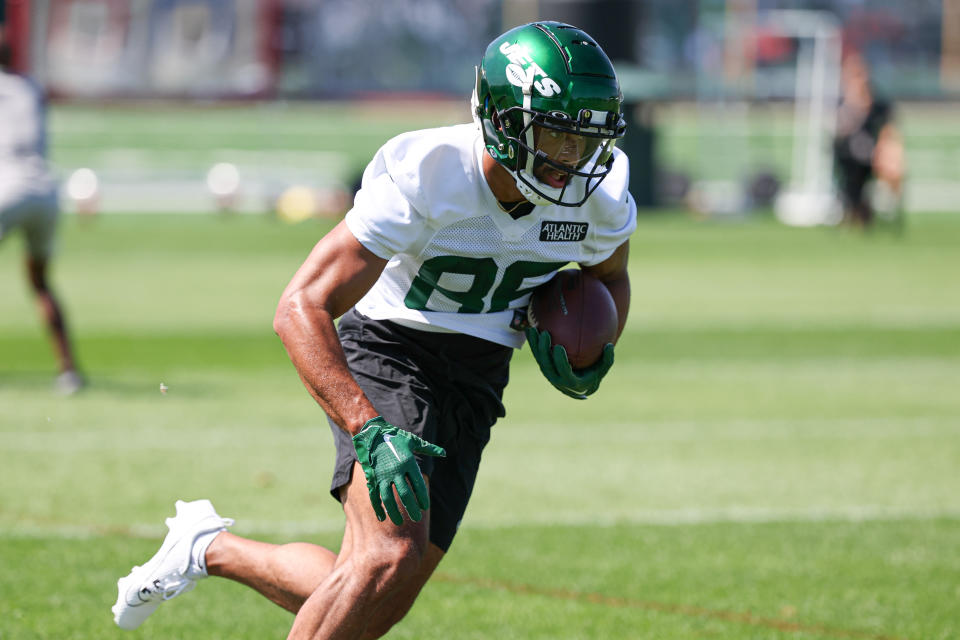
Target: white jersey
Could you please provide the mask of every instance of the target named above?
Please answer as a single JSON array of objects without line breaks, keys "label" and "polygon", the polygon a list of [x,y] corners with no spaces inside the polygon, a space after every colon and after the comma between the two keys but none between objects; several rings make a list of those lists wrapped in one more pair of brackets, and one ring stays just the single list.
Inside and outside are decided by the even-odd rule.
[{"label": "white jersey", "polygon": [[474,123],[405,133],[385,143],[367,167],[353,207],[346,215],[346,225],[362,245],[388,262],[380,278],[355,308],[373,319],[390,320],[427,330],[459,332],[520,349],[525,340],[522,332],[510,326],[516,312],[527,305],[531,291],[571,261],[590,266],[608,259],[636,228],[636,206],[628,191],[628,158],[616,148],[613,169],[582,207],[540,206],[516,220],[500,208],[482,173],[483,142]]},{"label": "white jersey", "polygon": [[0,195],[20,193],[47,193],[56,187],[49,173],[45,159],[46,146],[45,131],[45,111],[42,97],[37,87],[25,77],[0,71]]},{"label": "white jersey", "polygon": [[45,111],[41,93],[35,85],[21,76],[6,73],[0,70],[0,242],[16,228],[23,228],[29,254],[37,258],[48,258],[54,253],[55,227],[59,211],[56,184],[48,170],[45,158]]}]

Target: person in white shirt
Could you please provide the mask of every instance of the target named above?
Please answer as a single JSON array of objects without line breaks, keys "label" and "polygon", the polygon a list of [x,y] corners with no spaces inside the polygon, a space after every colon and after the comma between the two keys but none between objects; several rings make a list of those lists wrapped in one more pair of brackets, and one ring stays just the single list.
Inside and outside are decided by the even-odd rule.
[{"label": "person in white shirt", "polygon": [[59,210],[56,184],[48,169],[45,158],[46,144],[45,106],[41,92],[29,79],[10,71],[11,51],[0,30],[0,241],[18,230],[24,234],[26,251],[26,271],[39,308],[49,330],[59,367],[55,388],[62,393],[71,395],[82,388],[84,380],[77,368],[63,310],[49,283],[49,268],[54,252]]},{"label": "person in white shirt", "polygon": [[347,523],[339,553],[311,544],[270,545],[233,535],[208,501],[180,502],[160,552],[119,581],[115,620],[122,628],[136,628],[162,602],[192,587],[206,575],[220,575],[246,584],[296,615],[289,638],[375,638],[384,635],[408,610],[451,544],[465,510],[493,423],[506,413],[501,401],[512,352],[528,341],[545,377],[564,394],[581,400],[596,391],[613,362],[613,344],[607,345],[600,362],[574,371],[561,346],[551,348],[549,334],[521,325],[530,292],[571,261],[606,284],[617,305],[620,332],[625,324],[630,297],[627,264],[629,237],[636,227],[636,206],[628,191],[628,160],[614,145],[625,132],[620,87],[609,59],[589,34],[563,23],[541,22],[514,28],[491,42],[478,69],[473,105],[476,123],[407,133],[388,141],[368,164],[352,210],[313,250],[282,295],[273,324],[307,388],[329,417],[337,452],[331,492],[342,503]]}]

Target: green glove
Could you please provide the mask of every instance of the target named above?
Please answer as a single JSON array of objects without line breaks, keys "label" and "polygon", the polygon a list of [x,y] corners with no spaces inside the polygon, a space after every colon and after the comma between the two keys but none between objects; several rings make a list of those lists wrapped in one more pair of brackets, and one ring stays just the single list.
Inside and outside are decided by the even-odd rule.
[{"label": "green glove", "polygon": [[614,346],[610,343],[605,345],[600,359],[594,364],[582,369],[574,370],[570,364],[565,350],[562,345],[551,346],[551,337],[547,331],[539,331],[533,327],[527,327],[526,337],[535,358],[543,374],[553,386],[568,396],[578,399],[584,399],[598,389],[602,379],[613,365],[614,359]]},{"label": "green glove", "polygon": [[385,520],[384,507],[392,522],[398,526],[403,523],[403,518],[395,499],[393,490],[394,486],[411,521],[417,522],[422,519],[422,511],[430,508],[428,492],[414,454],[421,454],[444,457],[446,453],[444,449],[428,442],[411,433],[390,424],[379,415],[366,422],[361,430],[352,438],[360,463],[365,475],[370,499],[377,517],[381,522]]}]

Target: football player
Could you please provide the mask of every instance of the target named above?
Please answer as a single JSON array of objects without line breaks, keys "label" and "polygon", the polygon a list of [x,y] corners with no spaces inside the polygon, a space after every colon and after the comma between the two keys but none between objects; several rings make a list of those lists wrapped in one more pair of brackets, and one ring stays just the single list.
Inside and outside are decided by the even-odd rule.
[{"label": "football player", "polygon": [[49,284],[48,267],[53,254],[56,229],[59,213],[56,184],[49,172],[45,158],[45,108],[41,93],[28,79],[10,71],[11,53],[0,24],[0,241],[19,228],[24,233],[26,244],[26,272],[38,306],[49,330],[60,371],[55,383],[57,392],[71,395],[83,386],[84,380],[77,370],[62,308]]},{"label": "football player", "polygon": [[599,45],[581,29],[555,22],[540,22],[512,29],[490,43],[476,72],[474,123],[407,133],[386,142],[367,167],[355,203],[342,222],[320,240],[284,291],[273,322],[304,384],[328,416],[337,450],[331,492],[342,504],[347,523],[339,553],[311,544],[269,545],[226,532],[231,521],[218,515],[207,500],[178,504],[168,535],[156,556],[121,580],[114,614],[120,627],[135,628],[163,601],[191,588],[203,577],[216,574],[246,584],[296,614],[289,638],[377,638],[404,616],[450,546],[466,508],[492,424],[506,413],[501,401],[512,352],[528,340],[546,378],[563,393],[581,400],[596,391],[613,362],[613,345],[589,368],[573,370],[561,346],[551,346],[549,335],[516,323],[532,291],[572,260],[605,283],[616,301],[621,332],[629,307],[628,240],[636,225],[636,206],[628,191],[628,161],[614,145],[625,131],[620,88],[611,63]]},{"label": "football player", "polygon": [[893,103],[878,96],[871,82],[869,68],[861,54],[852,50],[845,57],[842,64],[842,100],[837,111],[837,129],[834,141],[834,174],[843,210],[845,223],[864,228],[869,227],[874,221],[874,207],[869,186],[873,183],[879,193],[896,202],[901,200],[905,166],[905,157],[902,139],[895,121]]}]

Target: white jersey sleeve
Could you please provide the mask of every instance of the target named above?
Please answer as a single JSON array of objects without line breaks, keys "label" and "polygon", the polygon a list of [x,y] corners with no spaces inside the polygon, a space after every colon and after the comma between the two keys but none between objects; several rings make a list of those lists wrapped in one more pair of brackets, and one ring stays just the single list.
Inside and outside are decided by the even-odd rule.
[{"label": "white jersey sleeve", "polygon": [[355,237],[367,248],[381,258],[388,259],[413,247],[418,237],[427,227],[425,219],[415,210],[388,173],[379,172],[371,165],[365,172],[361,189],[356,196],[354,206],[345,219],[346,224]]},{"label": "white jersey sleeve", "polygon": [[629,159],[620,149],[614,149],[615,161],[611,172],[597,190],[592,194],[583,207],[589,209],[589,218],[595,222],[591,232],[585,240],[586,249],[593,254],[578,261],[583,265],[592,266],[600,263],[609,258],[617,248],[623,244],[637,228],[637,209],[634,199],[628,190],[629,178]]},{"label": "white jersey sleeve", "polygon": [[459,332],[518,348],[524,343],[523,333],[510,326],[528,303],[530,292],[571,261],[590,266],[606,260],[634,231],[637,210],[627,190],[628,170],[625,156],[616,150],[615,168],[583,207],[536,206],[530,214],[514,219],[500,208],[482,174],[483,145],[475,126],[471,124],[406,133],[391,140],[381,148],[367,167],[353,208],[346,215],[345,223],[361,244],[388,262],[379,280],[356,305],[359,312],[376,319],[386,319],[428,330]]}]

